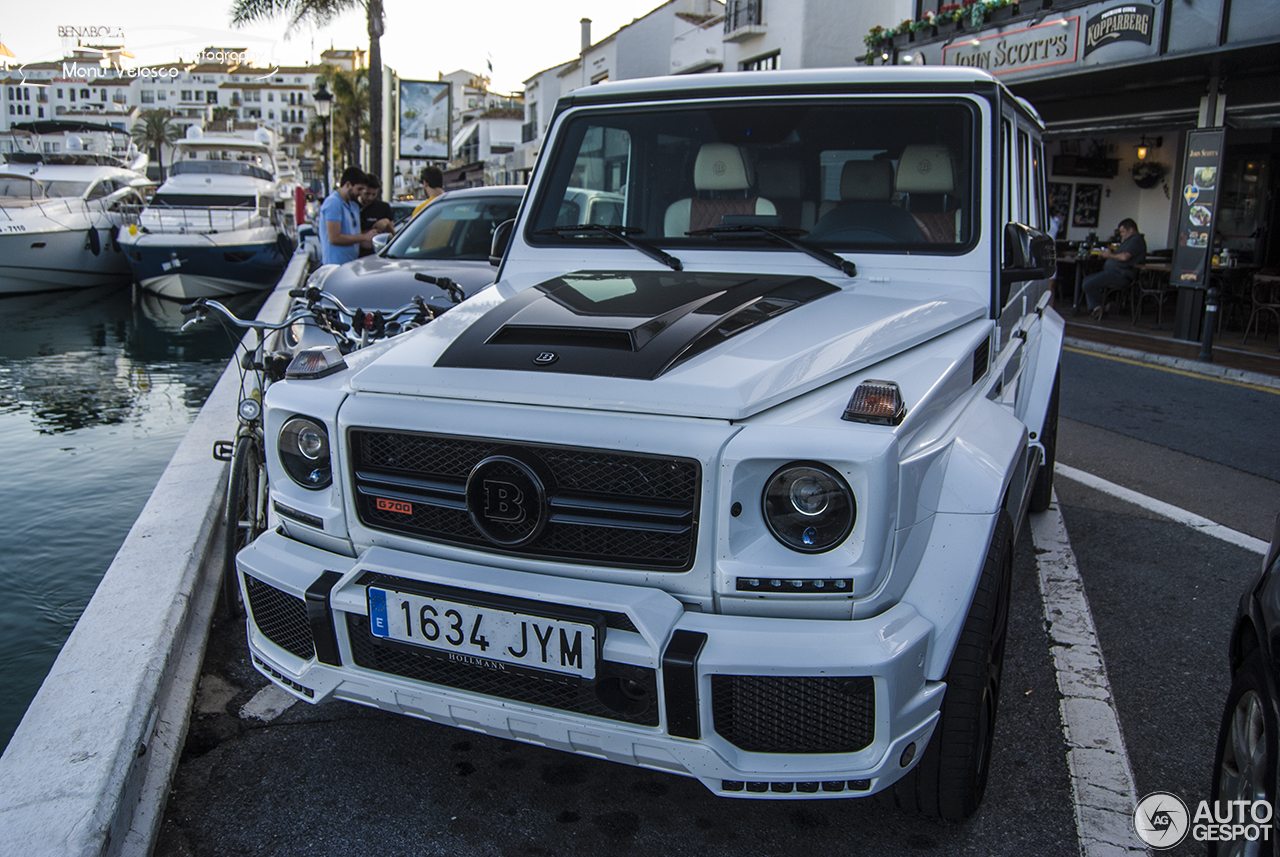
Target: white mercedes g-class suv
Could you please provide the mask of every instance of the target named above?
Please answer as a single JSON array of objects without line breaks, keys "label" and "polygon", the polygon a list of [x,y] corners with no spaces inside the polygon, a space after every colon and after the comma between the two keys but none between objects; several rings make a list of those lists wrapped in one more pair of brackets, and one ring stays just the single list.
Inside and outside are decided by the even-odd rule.
[{"label": "white mercedes g-class suv", "polygon": [[[697,778],[718,796],[797,799],[859,797],[890,789],[900,805],[952,819],[972,814],[984,793],[1001,680],[1015,532],[1028,510],[1049,505],[1063,321],[1049,306],[1054,244],[1047,236],[1041,121],[987,73],[967,69],[861,68],[656,78],[598,85],[562,97],[518,217],[494,230],[498,281],[416,331],[344,356],[334,348],[302,351],[265,399],[273,527],[237,558],[254,664],[279,685],[309,702],[343,699],[478,732]],[[583,198],[616,200],[609,217],[583,218]]]}]

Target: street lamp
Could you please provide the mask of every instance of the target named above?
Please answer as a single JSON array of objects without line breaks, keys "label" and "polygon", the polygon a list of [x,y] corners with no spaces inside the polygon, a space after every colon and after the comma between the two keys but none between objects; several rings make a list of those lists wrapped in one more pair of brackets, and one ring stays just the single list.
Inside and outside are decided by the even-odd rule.
[{"label": "street lamp", "polygon": [[325,82],[321,81],[318,91],[314,95],[317,115],[323,120],[323,159],[324,193],[326,199],[330,192],[329,175],[329,119],[332,107],[333,96],[327,89]]}]

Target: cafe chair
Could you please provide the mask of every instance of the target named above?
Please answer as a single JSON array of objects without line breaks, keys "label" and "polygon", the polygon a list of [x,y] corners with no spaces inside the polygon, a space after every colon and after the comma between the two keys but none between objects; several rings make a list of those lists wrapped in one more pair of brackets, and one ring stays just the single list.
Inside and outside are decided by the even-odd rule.
[{"label": "cafe chair", "polygon": [[[1251,293],[1252,309],[1241,343],[1247,343],[1250,329],[1260,325],[1262,314],[1269,314],[1276,322],[1280,330],[1280,271],[1270,270],[1254,274]],[[1267,340],[1264,332],[1263,341]]]},{"label": "cafe chair", "polygon": [[1132,316],[1133,324],[1137,324],[1141,316],[1144,300],[1151,298],[1156,303],[1157,317],[1157,328],[1161,327],[1163,306],[1166,300],[1173,292],[1167,272],[1139,265],[1138,274],[1133,287],[1133,307]]}]

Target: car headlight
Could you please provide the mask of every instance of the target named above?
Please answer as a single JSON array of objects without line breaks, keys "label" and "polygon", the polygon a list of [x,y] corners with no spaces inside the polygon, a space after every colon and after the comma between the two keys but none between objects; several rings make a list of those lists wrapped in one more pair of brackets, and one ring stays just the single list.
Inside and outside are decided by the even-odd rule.
[{"label": "car headlight", "polygon": [[776,471],[768,482],[762,498],[765,520],[771,532],[784,545],[799,552],[814,553],[829,550],[844,540],[852,530],[856,513],[856,504],[852,492],[845,481],[830,468],[811,462],[794,462]]},{"label": "car headlight", "polygon": [[318,489],[329,486],[332,481],[332,470],[327,432],[322,424],[304,417],[292,417],[283,426],[278,437],[278,449],[281,461],[286,471],[293,480],[305,488]]}]

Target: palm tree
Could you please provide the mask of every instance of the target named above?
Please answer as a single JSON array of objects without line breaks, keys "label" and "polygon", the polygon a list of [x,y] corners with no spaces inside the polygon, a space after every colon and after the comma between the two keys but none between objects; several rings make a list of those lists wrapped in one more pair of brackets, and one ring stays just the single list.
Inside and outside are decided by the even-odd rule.
[{"label": "palm tree", "polygon": [[160,181],[164,181],[163,149],[164,145],[172,145],[183,133],[182,129],[171,121],[173,115],[168,109],[145,110],[139,116],[140,121],[132,128],[131,137],[145,150],[155,149]]},{"label": "palm tree", "polygon": [[369,68],[367,72],[370,154],[370,168],[376,174],[381,175],[382,109],[382,65],[380,47],[380,39],[384,32],[383,0],[234,0],[232,10],[232,24],[242,26],[255,21],[286,15],[290,18],[290,29],[304,21],[309,21],[318,26],[323,26],[342,13],[357,8],[365,8],[369,41]]},{"label": "palm tree", "polygon": [[[368,89],[366,69],[350,72],[336,66],[326,65],[320,73],[321,82],[333,96],[332,108],[329,121],[332,131],[334,172],[339,175],[345,166],[360,166],[360,135],[369,133],[369,124],[367,119]],[[323,147],[324,122],[317,117],[312,120],[303,143],[305,147],[313,151],[320,151]]]}]

